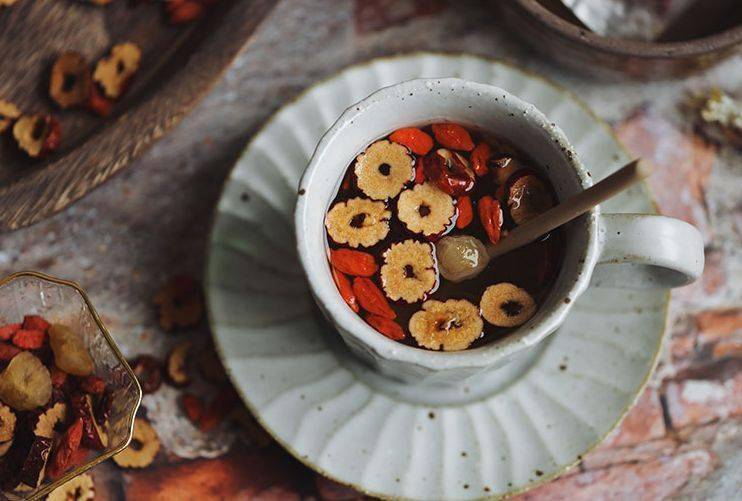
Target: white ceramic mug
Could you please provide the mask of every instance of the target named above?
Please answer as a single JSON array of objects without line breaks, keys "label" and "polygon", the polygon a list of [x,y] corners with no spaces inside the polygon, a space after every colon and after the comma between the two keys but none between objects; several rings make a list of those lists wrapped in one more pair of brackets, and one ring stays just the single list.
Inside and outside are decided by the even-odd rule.
[{"label": "white ceramic mug", "polygon": [[555,331],[567,316],[577,297],[585,291],[591,281],[594,285],[629,287],[673,287],[689,283],[702,275],[704,257],[702,237],[694,227],[680,220],[656,215],[628,214],[601,214],[598,207],[566,225],[566,251],[559,275],[549,294],[529,321],[507,337],[482,347],[456,352],[436,352],[408,346],[387,338],[376,331],[348,307],[339,294],[331,276],[324,225],[325,216],[348,166],[367,145],[401,127],[448,121],[472,126],[509,140],[543,167],[561,201],[590,186],[591,179],[562,131],[533,106],[497,87],[453,78],[412,80],[382,89],[347,109],[322,138],[300,182],[295,218],[298,252],[317,303],[353,352],[382,374],[404,382],[420,384],[452,385],[476,375],[491,372],[518,358]]}]

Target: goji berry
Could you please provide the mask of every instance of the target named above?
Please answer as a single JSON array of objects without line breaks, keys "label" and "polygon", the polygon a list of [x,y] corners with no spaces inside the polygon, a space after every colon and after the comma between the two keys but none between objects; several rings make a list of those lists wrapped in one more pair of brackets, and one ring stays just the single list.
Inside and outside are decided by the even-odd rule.
[{"label": "goji berry", "polygon": [[51,380],[53,388],[58,388],[62,387],[65,383],[67,379],[68,374],[55,366],[50,369]]},{"label": "goji berry", "polygon": [[414,183],[416,184],[420,184],[424,183],[425,179],[425,174],[424,157],[420,156],[417,159],[415,170],[415,174]]},{"label": "goji berry", "polygon": [[443,123],[441,124],[433,124],[432,129],[436,139],[443,147],[456,150],[469,151],[473,150],[475,146],[469,133],[465,128],[460,125],[451,123]]},{"label": "goji berry", "polygon": [[491,155],[491,149],[488,143],[484,142],[480,142],[472,152],[470,158],[473,167],[476,175],[480,177],[485,176],[488,172],[488,162]]},{"label": "goji berry", "polygon": [[426,133],[418,128],[410,127],[396,130],[388,137],[391,141],[407,147],[414,153],[418,155],[426,155],[432,148],[434,144],[433,139]]},{"label": "goji berry", "polygon": [[39,330],[31,330],[21,329],[14,334],[12,341],[14,345],[20,348],[30,350],[41,348],[43,345],[46,335],[45,331]]},{"label": "goji berry", "polygon": [[478,209],[480,220],[490,241],[495,244],[499,241],[501,233],[501,227],[503,223],[503,215],[499,201],[490,196],[484,196],[478,200]]},{"label": "goji berry", "polygon": [[13,345],[5,343],[0,343],[0,361],[9,361],[18,354],[21,350]]},{"label": "goji berry", "polygon": [[109,116],[113,108],[113,101],[105,97],[100,91],[97,85],[95,84],[91,86],[90,93],[88,97],[87,104],[88,109],[99,116],[104,117]]},{"label": "goji berry", "polygon": [[351,282],[347,276],[332,268],[332,275],[341,296],[348,305],[354,312],[358,313],[360,309],[358,303],[357,299],[353,291]]},{"label": "goji berry", "polygon": [[378,266],[373,255],[365,252],[356,250],[342,248],[330,250],[330,263],[339,271],[349,275],[369,277],[375,274],[378,270]]},{"label": "goji berry", "polygon": [[214,399],[203,411],[199,420],[199,429],[203,432],[209,432],[221,423],[238,402],[237,396],[233,388],[229,387],[221,391]]},{"label": "goji berry", "polygon": [[468,196],[460,196],[457,201],[458,216],[456,222],[456,228],[460,229],[464,229],[472,222],[473,218],[473,208],[471,198]]},{"label": "goji berry", "polygon": [[88,394],[97,395],[101,394],[105,391],[106,385],[105,381],[99,377],[95,376],[87,376],[80,381],[79,385],[81,390]]},{"label": "goji berry", "polygon": [[393,340],[399,341],[405,338],[405,333],[403,329],[396,321],[377,315],[370,314],[365,317],[368,324],[385,336]]},{"label": "goji berry", "polygon": [[0,327],[0,340],[6,341],[11,339],[15,333],[21,328],[21,323],[13,323],[11,324],[7,324]]},{"label": "goji berry", "polygon": [[83,422],[82,418],[77,418],[69,428],[64,433],[60,439],[55,452],[49,463],[47,470],[47,475],[51,478],[56,478],[66,471],[71,465],[75,452],[79,449],[83,431]]},{"label": "goji berry", "polygon": [[182,395],[182,402],[185,413],[188,418],[194,425],[198,425],[204,409],[204,405],[200,398],[188,393]]},{"label": "goji berry", "polygon": [[396,314],[390,305],[383,293],[374,282],[367,278],[363,277],[357,277],[353,279],[352,289],[361,307],[369,312],[392,320],[396,318]]},{"label": "goji berry", "polygon": [[46,321],[43,317],[36,315],[26,315],[24,317],[23,324],[22,328],[26,330],[36,330],[45,331],[49,329],[50,323]]}]

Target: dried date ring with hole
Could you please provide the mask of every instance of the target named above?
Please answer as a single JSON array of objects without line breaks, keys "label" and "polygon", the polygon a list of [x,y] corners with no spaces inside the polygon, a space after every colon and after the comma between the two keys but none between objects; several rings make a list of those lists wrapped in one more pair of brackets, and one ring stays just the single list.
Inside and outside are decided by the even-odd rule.
[{"label": "dried date ring with hole", "polygon": [[48,501],[92,501],[95,496],[94,483],[90,474],[84,473],[73,478],[51,492],[46,499]]},{"label": "dried date ring with hole", "polygon": [[439,235],[447,230],[451,224],[455,211],[454,201],[451,197],[430,182],[425,182],[410,189],[406,189],[400,194],[397,204],[397,217],[405,225],[409,231],[427,236]]},{"label": "dried date ring with hole", "polygon": [[408,303],[419,302],[437,286],[438,280],[433,245],[426,242],[418,242],[412,239],[393,244],[383,255],[384,264],[381,268],[381,281],[384,291],[389,298],[395,301],[402,300]]},{"label": "dried date ring with hole", "polygon": [[354,248],[361,247],[371,247],[385,238],[389,232],[389,221],[391,217],[391,213],[383,202],[356,197],[336,204],[330,209],[325,220],[325,225],[330,238],[338,244],[346,244]]},{"label": "dried date ring with hole", "polygon": [[93,79],[100,87],[107,98],[117,100],[126,90],[131,80],[138,70],[141,62],[141,50],[136,44],[129,42],[125,42],[113,46],[108,56],[99,60],[93,73]]},{"label": "dried date ring with hole", "polygon": [[407,183],[414,179],[414,158],[405,146],[385,140],[381,140],[372,144],[362,153],[356,159],[354,171],[358,188],[366,195],[372,199],[383,200],[396,197]]},{"label": "dried date ring with hole", "polygon": [[89,98],[92,82],[89,66],[83,56],[75,52],[67,52],[62,54],[57,58],[52,67],[49,85],[49,95],[60,107],[64,109],[85,104]]},{"label": "dried date ring with hole", "polygon": [[409,322],[409,330],[420,346],[433,350],[455,351],[466,349],[478,338],[482,335],[483,325],[477,306],[466,300],[450,299],[444,302],[435,300],[424,301],[422,309],[412,315]]},{"label": "dried date ring with hole", "polygon": [[463,195],[473,189],[475,185],[476,177],[467,160],[461,154],[442,148],[428,154],[424,159],[425,173],[427,178],[443,191],[451,196],[456,197]]},{"label": "dried date ring with hole", "polygon": [[140,384],[143,394],[149,394],[158,390],[162,382],[162,365],[160,361],[154,357],[147,355],[141,355],[130,362],[131,367]]},{"label": "dried date ring with hole", "polygon": [[0,403],[0,442],[3,443],[7,442],[13,439],[15,431],[17,419],[15,414],[9,406]]},{"label": "dried date ring with hole", "polygon": [[479,304],[484,318],[488,323],[501,327],[515,327],[521,325],[531,318],[536,310],[535,301],[527,291],[510,283],[505,282],[490,286],[485,291]]},{"label": "dried date ring with hole", "polygon": [[134,468],[144,468],[150,465],[156,456],[160,448],[160,441],[155,430],[148,422],[141,418],[136,418],[135,420],[132,439],[128,447],[113,457],[114,462],[121,467]]},{"label": "dried date ring with hole", "polygon": [[67,405],[63,402],[57,402],[38,417],[34,430],[34,435],[50,438],[54,438],[63,430],[59,429],[67,422]]},{"label": "dried date ring with hole", "polygon": [[12,124],[17,118],[21,116],[21,111],[12,103],[6,101],[0,100],[0,133],[2,133],[9,129]]},{"label": "dried date ring with hole", "polygon": [[35,114],[37,115],[23,115],[17,119],[13,127],[13,136],[19,148],[32,158],[41,158],[55,151],[59,148],[61,140],[61,131],[59,123],[53,116],[49,115]]},{"label": "dried date ring with hole", "polygon": [[188,365],[189,355],[192,345],[192,341],[185,341],[175,346],[170,352],[167,358],[167,378],[170,383],[175,386],[182,387],[187,386],[191,381],[188,371]]}]

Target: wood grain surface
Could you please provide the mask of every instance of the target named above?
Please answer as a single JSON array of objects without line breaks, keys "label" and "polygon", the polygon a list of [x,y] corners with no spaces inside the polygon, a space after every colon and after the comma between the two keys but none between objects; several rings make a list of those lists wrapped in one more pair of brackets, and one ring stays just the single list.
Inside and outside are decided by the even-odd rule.
[{"label": "wood grain surface", "polygon": [[[62,130],[62,148],[46,159],[33,161],[20,154],[9,137],[0,137],[0,231],[18,228],[38,221],[70,204],[126,166],[149,145],[179,121],[209,89],[244,46],[275,3],[270,0],[224,0],[218,3],[200,20],[184,26],[170,26],[163,15],[161,1],[134,5],[128,1],[118,0],[105,7],[71,0],[21,0],[13,6],[0,9],[0,98],[14,103],[27,113],[52,112],[60,119]],[[90,61],[95,61],[107,53],[111,46],[122,41],[133,41],[143,49],[142,66],[125,96],[115,107],[112,115],[105,120],[83,110],[63,111],[58,109],[47,95],[50,68],[57,54],[67,50],[79,51]]]}]

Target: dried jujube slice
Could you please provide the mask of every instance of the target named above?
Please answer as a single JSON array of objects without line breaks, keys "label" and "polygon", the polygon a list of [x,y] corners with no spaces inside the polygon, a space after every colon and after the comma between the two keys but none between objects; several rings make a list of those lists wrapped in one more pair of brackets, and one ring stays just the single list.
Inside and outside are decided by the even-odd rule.
[{"label": "dried jujube slice", "polygon": [[31,410],[42,406],[48,403],[51,397],[52,389],[50,374],[48,370],[37,357],[29,352],[23,351],[14,357],[0,375],[0,400],[12,408],[19,411]]},{"label": "dried jujube slice", "polygon": [[93,79],[100,87],[103,91],[105,97],[112,99],[118,99],[126,89],[131,79],[139,69],[141,58],[141,50],[136,44],[129,42],[125,42],[116,45],[112,47],[109,55],[99,60],[93,73]]},{"label": "dried jujube slice", "polygon": [[58,431],[59,426],[67,421],[67,405],[63,402],[57,402],[38,417],[34,430],[34,434],[41,437],[54,438]]},{"label": "dried jujube slice", "polygon": [[21,116],[21,112],[18,107],[11,103],[6,101],[0,100],[0,133],[2,133],[9,129],[12,124],[17,118]]},{"label": "dried jujube slice", "polygon": [[510,283],[504,282],[487,287],[480,302],[480,306],[484,319],[489,323],[501,327],[515,327],[521,325],[531,318],[536,310],[535,301],[527,291]]},{"label": "dried jujube slice", "polygon": [[455,213],[455,208],[453,199],[430,182],[426,182],[403,191],[400,195],[397,204],[398,218],[410,231],[427,236],[436,235],[445,231],[450,224]]},{"label": "dried jujube slice", "polygon": [[49,115],[35,114],[37,115],[23,115],[17,119],[13,127],[13,136],[19,148],[32,158],[41,158],[55,151],[59,148],[61,140],[61,131],[59,123],[53,116]]},{"label": "dried jujube slice", "polygon": [[63,109],[85,104],[88,100],[92,83],[88,63],[81,54],[74,52],[67,52],[60,55],[52,66],[49,87],[50,97]]},{"label": "dried jujube slice", "polygon": [[92,477],[87,473],[76,476],[51,492],[46,499],[48,501],[92,501],[95,497],[94,483]]},{"label": "dried jujube slice", "polygon": [[150,465],[156,456],[160,448],[160,442],[155,430],[148,422],[140,418],[135,419],[132,438],[131,442],[127,448],[113,457],[114,462],[122,467],[131,468],[144,468]]},{"label": "dried jujube slice", "polygon": [[381,268],[381,281],[384,291],[389,298],[396,301],[401,299],[408,303],[412,303],[422,300],[437,284],[438,276],[435,266],[434,250],[431,243],[418,242],[412,239],[393,244],[383,255],[384,264]]},{"label": "dried jujube slice", "polygon": [[190,376],[188,372],[188,365],[189,355],[192,345],[191,341],[184,341],[175,346],[170,352],[167,358],[167,377],[169,382],[175,386],[182,387],[187,386],[190,382]]},{"label": "dried jujube slice", "polygon": [[70,374],[78,376],[88,376],[93,372],[94,364],[83,338],[67,326],[62,324],[52,324],[48,330],[49,340],[54,356],[55,365],[60,369]]},{"label": "dried jujube slice", "polygon": [[383,200],[396,197],[407,183],[414,179],[414,158],[404,146],[385,140],[381,140],[372,144],[362,153],[356,159],[354,170],[358,188],[369,197],[376,200]]},{"label": "dried jujube slice", "polygon": [[354,248],[361,246],[369,247],[374,245],[386,237],[389,231],[389,221],[391,214],[383,202],[356,197],[336,204],[331,208],[326,217],[325,224],[329,235],[337,244],[346,244]]},{"label": "dried jujube slice", "polygon": [[13,440],[17,419],[15,413],[6,405],[0,404],[0,442],[7,442]]},{"label": "dried jujube slice", "polygon": [[429,300],[424,302],[421,310],[413,314],[409,322],[409,330],[420,346],[433,350],[455,351],[466,349],[482,334],[483,322],[479,314],[479,309],[473,304],[466,300],[450,299],[444,302],[435,300]]},{"label": "dried jujube slice", "polygon": [[158,308],[158,319],[160,327],[166,331],[171,331],[177,328],[188,328],[196,325],[201,321],[204,311],[203,299],[200,285],[193,277],[186,275],[176,275],[167,282],[156,294],[153,301]]},{"label": "dried jujube slice", "polygon": [[149,355],[141,355],[130,362],[131,368],[140,384],[143,393],[148,394],[153,393],[158,390],[162,382],[162,363],[157,359]]},{"label": "dried jujube slice", "polygon": [[520,225],[535,217],[551,208],[553,204],[552,198],[546,185],[536,175],[528,174],[518,178],[510,185],[507,204],[511,217],[516,224]]}]

